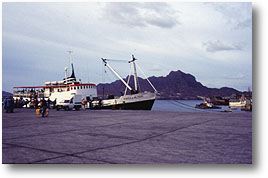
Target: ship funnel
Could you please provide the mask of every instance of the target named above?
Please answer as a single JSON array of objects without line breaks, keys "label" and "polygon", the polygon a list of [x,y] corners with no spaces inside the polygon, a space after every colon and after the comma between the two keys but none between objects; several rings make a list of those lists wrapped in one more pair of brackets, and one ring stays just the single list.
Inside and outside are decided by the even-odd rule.
[{"label": "ship funnel", "polygon": [[74,69],[73,62],[71,54],[73,51],[68,51],[70,55],[69,59],[70,57],[70,63],[72,67],[72,73],[70,77],[68,78],[74,78],[74,81],[76,81],[75,72],[74,74]]},{"label": "ship funnel", "polygon": [[71,64],[72,68],[72,73],[70,77],[68,78],[74,78],[76,82],[76,79],[74,71],[73,63]]}]

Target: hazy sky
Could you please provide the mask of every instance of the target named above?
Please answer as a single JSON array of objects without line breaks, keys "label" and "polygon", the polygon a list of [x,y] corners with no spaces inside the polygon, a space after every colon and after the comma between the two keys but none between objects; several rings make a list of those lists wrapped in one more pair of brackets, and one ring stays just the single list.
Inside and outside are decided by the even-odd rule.
[{"label": "hazy sky", "polygon": [[[3,3],[2,10],[2,86],[4,91],[12,91],[13,86],[21,86],[42,85],[46,81],[58,81],[64,79],[64,67],[69,65],[69,57],[67,50],[74,51],[72,55],[77,78],[85,82],[95,83],[110,82],[117,79],[111,74],[104,77],[103,66],[100,58],[122,59],[130,60],[133,53],[136,57],[139,65],[148,76],[166,76],[171,71],[179,70],[194,75],[199,82],[206,86],[219,88],[226,86],[241,90],[247,90],[248,87],[252,88],[252,8],[251,3],[128,3],[117,3]],[[131,69],[126,63],[110,63],[125,78]]]}]

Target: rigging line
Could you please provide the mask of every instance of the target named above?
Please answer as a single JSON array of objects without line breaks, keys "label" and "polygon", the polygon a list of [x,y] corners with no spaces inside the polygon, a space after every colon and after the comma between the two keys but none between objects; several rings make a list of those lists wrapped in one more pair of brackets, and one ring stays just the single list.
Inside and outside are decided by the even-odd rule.
[{"label": "rigging line", "polygon": [[129,63],[128,62],[128,60],[124,60],[110,59],[106,59],[106,61],[115,62]]},{"label": "rigging line", "polygon": [[[112,83],[118,81],[116,80],[112,81],[114,80],[110,78],[108,72],[107,72],[105,73],[108,80],[107,83],[109,82]],[[117,89],[115,85],[111,85],[113,90],[118,91],[118,87]],[[108,70],[110,74],[111,72],[115,78],[115,79],[118,78],[112,71]],[[123,88],[124,85],[121,81],[120,84],[121,84],[119,88]]]},{"label": "rigging line", "polygon": [[136,64],[137,66],[140,71],[144,76],[145,78],[154,90],[156,93],[157,91],[153,85],[145,74],[141,69],[137,63]]},{"label": "rigging line", "polygon": [[200,111],[195,109],[196,108],[191,108],[180,105],[176,103],[174,103],[170,101],[168,101],[172,104],[178,106],[182,108],[194,111]]},{"label": "rigging line", "polygon": [[196,108],[190,105],[188,105],[184,103],[180,102],[176,100],[173,101],[182,105],[184,105],[188,107],[192,108],[192,110],[199,111],[210,112],[212,111],[201,110],[203,109]]},{"label": "rigging line", "polygon": [[[127,83],[129,86],[130,77],[131,79],[132,69],[132,65],[130,65],[130,71],[128,77]],[[127,91],[127,87],[126,86],[124,95],[126,95]]]},{"label": "rigging line", "polygon": [[180,102],[176,100],[173,101],[183,105],[190,107],[198,111],[211,112],[220,112],[218,111],[204,110],[202,109],[196,108],[190,105],[188,105],[184,103]]}]

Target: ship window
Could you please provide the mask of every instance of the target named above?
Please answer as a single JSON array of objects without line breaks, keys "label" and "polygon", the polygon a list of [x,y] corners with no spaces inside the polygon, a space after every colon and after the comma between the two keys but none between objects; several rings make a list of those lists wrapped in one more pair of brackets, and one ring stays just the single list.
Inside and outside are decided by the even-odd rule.
[{"label": "ship window", "polygon": [[74,90],[76,90],[76,87],[74,87]]},{"label": "ship window", "polygon": [[84,90],[86,87],[87,86],[84,86]]}]

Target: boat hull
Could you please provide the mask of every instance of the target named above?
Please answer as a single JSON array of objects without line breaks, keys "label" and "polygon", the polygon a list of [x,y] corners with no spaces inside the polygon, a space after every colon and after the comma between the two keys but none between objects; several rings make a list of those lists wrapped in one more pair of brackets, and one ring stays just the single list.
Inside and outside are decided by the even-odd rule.
[{"label": "boat hull", "polygon": [[155,99],[150,100],[142,101],[130,103],[117,104],[106,106],[102,106],[101,109],[116,109],[133,110],[151,110],[154,103]]},{"label": "boat hull", "polygon": [[93,103],[93,109],[118,109],[137,110],[151,110],[153,105],[156,98],[156,93],[144,92],[142,93],[135,94],[129,95],[125,95],[118,98],[112,99],[108,99],[100,101],[94,102]]},{"label": "boat hull", "polygon": [[246,104],[246,102],[230,102],[229,105],[231,107],[244,107]]}]

